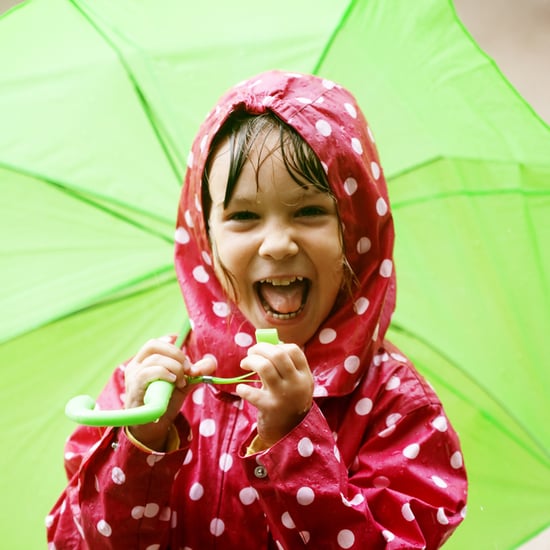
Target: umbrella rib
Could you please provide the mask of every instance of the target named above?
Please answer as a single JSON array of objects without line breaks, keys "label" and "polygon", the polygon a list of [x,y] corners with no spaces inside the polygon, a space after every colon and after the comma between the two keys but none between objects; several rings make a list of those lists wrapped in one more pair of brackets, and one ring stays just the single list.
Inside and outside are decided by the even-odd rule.
[{"label": "umbrella rib", "polygon": [[46,184],[71,197],[94,207],[113,217],[125,222],[151,235],[158,237],[168,243],[173,243],[172,238],[143,224],[99,202],[101,200],[110,203],[114,206],[119,206],[155,221],[165,223],[171,226],[164,218],[146,211],[113,199],[109,197],[105,197],[87,190],[78,190],[67,184],[57,180],[2,162],[0,162],[0,167],[32,178]]},{"label": "umbrella rib", "polygon": [[462,189],[458,190],[435,193],[404,200],[394,199],[392,202],[393,209],[404,208],[410,206],[427,202],[460,196],[475,197],[480,197],[504,195],[512,195],[517,194],[525,196],[543,196],[550,195],[550,190],[529,190],[516,188],[514,189],[492,189],[470,190]]},{"label": "umbrella rib", "polygon": [[[102,305],[106,303],[113,303],[128,296],[138,295],[142,290],[135,290],[120,294],[124,290],[129,287],[133,287],[142,283],[149,281],[152,283],[145,287],[147,290],[175,280],[176,278],[174,274],[174,266],[170,264],[161,268],[157,268],[116,286],[97,296],[94,305]],[[163,276],[165,277],[170,274],[173,275],[166,280],[154,282],[155,278]]]},{"label": "umbrella rib", "polygon": [[[492,401],[496,404],[498,408],[505,412],[511,419],[527,436],[540,451],[546,461],[550,460],[550,453],[545,446],[527,426],[509,410],[503,404],[488,388],[473,378],[471,374],[454,361],[440,349],[436,347],[420,336],[410,331],[398,323],[392,322],[391,328],[422,344],[425,348],[429,349],[441,357],[477,387]],[[535,456],[530,448],[527,448],[524,443],[515,436],[506,426],[499,422],[489,414],[485,413],[502,432],[508,437],[515,442],[531,455]],[[473,405],[478,405],[472,401],[464,393],[458,392],[456,386],[452,386],[452,389],[455,394],[459,395],[462,400]],[[444,379],[440,377],[440,383],[445,386],[449,387]]]},{"label": "umbrella rib", "polygon": [[[32,332],[70,318],[77,313],[81,313],[91,311],[95,309],[116,303],[126,299],[136,297],[151,291],[174,283],[177,277],[173,276],[166,277],[173,269],[172,265],[165,268],[155,270],[129,282],[133,285],[147,280],[154,276],[160,276],[165,275],[164,280],[155,282],[126,293],[115,295],[111,295],[107,292],[100,296],[92,303],[87,303],[65,312],[44,322],[40,322],[33,326],[26,327],[24,333]],[[16,333],[11,335],[7,340],[0,341],[0,345],[21,336],[21,334]],[[121,285],[112,289],[114,293],[117,293],[125,287]]]},{"label": "umbrella rib", "polygon": [[325,45],[312,71],[313,74],[318,74],[320,68],[323,64],[329,52],[332,47],[334,42],[353,11],[356,0],[351,0],[348,5],[342,16],[335,27],[331,35]]},{"label": "umbrella rib", "polygon": [[[160,146],[164,152],[170,166],[175,176],[177,181],[181,180],[182,176],[170,150],[177,151],[177,147],[173,144],[169,148],[165,140],[169,141],[169,134],[165,129],[162,135],[159,128],[161,123],[156,124],[153,120],[160,120],[154,116],[154,111],[150,104],[147,100],[144,92],[141,88],[135,76],[121,51],[117,48],[115,44],[109,37],[80,5],[78,0],[71,0],[71,2],[77,10],[88,22],[113,50],[130,81],[135,91],[140,104],[147,119],[157,139]],[[131,43],[132,47],[140,50],[137,44]],[[93,11],[89,4],[85,9]],[[124,38],[128,44],[131,42],[125,36]],[[94,14],[100,19],[99,13]]]},{"label": "umbrella rib", "polygon": [[390,174],[387,170],[385,172],[388,183],[395,179],[428,167],[431,165],[441,161],[483,163],[490,163],[502,165],[513,165],[521,167],[531,166],[535,167],[539,167],[543,169],[547,169],[546,165],[542,163],[530,162],[528,163],[516,161],[512,162],[495,158],[487,158],[460,156],[446,156],[441,154],[426,159],[424,160]]},{"label": "umbrella rib", "polygon": [[[163,233],[155,230],[125,215],[98,202],[90,197],[87,197],[70,188],[68,188],[56,182],[51,181],[47,181],[47,183],[70,196],[82,202],[90,205],[105,213],[130,225],[148,234],[156,237],[168,243],[172,243],[173,239],[167,236]],[[115,204],[115,202],[108,199],[104,199]],[[121,205],[128,209],[127,205]]]}]

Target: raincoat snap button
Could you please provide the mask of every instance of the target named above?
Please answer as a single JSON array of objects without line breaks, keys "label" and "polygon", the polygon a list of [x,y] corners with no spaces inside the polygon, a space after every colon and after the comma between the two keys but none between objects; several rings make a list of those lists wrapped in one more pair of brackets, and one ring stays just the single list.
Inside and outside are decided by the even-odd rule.
[{"label": "raincoat snap button", "polygon": [[258,478],[265,478],[267,475],[267,471],[265,467],[260,465],[259,465],[255,467],[254,471],[254,475]]}]

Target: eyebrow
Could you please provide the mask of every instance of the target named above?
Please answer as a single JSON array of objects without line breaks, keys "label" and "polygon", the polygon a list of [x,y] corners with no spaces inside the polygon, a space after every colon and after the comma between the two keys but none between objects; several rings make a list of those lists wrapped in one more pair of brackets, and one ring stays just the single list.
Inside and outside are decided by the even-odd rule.
[{"label": "eyebrow", "polygon": [[[290,193],[285,195],[285,198],[289,198],[293,201],[296,202],[319,198],[320,197],[330,197],[330,195],[324,191],[318,189],[313,186],[310,186],[306,189],[297,186],[296,192]],[[257,205],[256,194],[254,194],[254,199],[246,195],[241,195],[237,192],[232,197],[229,202],[233,204],[248,205]]]},{"label": "eyebrow", "polygon": [[[257,201],[245,196],[234,195],[229,201],[228,206],[233,205],[231,206],[238,205],[240,206],[255,205],[259,203]],[[221,204],[223,204],[223,201],[221,201]]]}]

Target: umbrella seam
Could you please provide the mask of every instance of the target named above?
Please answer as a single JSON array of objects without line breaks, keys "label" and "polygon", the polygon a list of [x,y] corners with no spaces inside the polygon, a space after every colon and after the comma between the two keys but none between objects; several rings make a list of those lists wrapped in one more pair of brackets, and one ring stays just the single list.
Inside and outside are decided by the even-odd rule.
[{"label": "umbrella seam", "polygon": [[[163,281],[148,285],[148,286],[116,296],[109,296],[108,292],[98,295],[92,303],[83,304],[47,320],[43,322],[39,322],[32,326],[25,327],[22,332],[13,334],[7,338],[0,341],[0,345],[17,339],[31,333],[69,318],[78,313],[82,313],[92,311],[95,309],[120,302],[129,298],[133,298],[153,291],[165,286],[175,283],[178,279],[174,276]],[[159,275],[168,273],[174,266],[170,266],[161,270],[156,270],[154,274]],[[148,280],[148,276],[144,276],[131,282],[133,284]],[[124,288],[121,284],[113,290],[117,292]]]},{"label": "umbrella seam", "polygon": [[547,165],[537,162],[524,162],[504,160],[496,158],[489,158],[469,157],[465,156],[457,157],[441,155],[437,155],[418,163],[390,174],[386,171],[385,171],[388,181],[414,172],[420,169],[425,168],[440,161],[462,162],[483,163],[491,163],[501,165],[512,165],[520,167],[530,167],[548,170]]},{"label": "umbrella seam", "polygon": [[66,184],[44,176],[37,175],[29,171],[0,162],[0,168],[5,168],[35,179],[40,182],[51,186],[75,199],[92,206],[105,213],[111,216],[127,223],[151,235],[158,237],[168,243],[173,244],[173,239],[158,231],[155,231],[141,223],[110,208],[98,201],[104,201],[110,203],[114,206],[123,207],[139,215],[161,223],[167,224],[172,229],[174,225],[162,217],[153,215],[149,212],[141,210],[120,201],[85,190],[74,188]]},{"label": "umbrella seam", "polygon": [[325,60],[325,59],[335,40],[337,36],[341,31],[348,18],[349,18],[356,4],[356,0],[351,0],[328,40],[317,62],[314,66],[313,70],[313,74],[317,74]]},{"label": "umbrella seam", "polygon": [[426,202],[446,199],[459,196],[476,197],[491,197],[497,195],[520,195],[524,197],[545,196],[550,195],[550,191],[529,190],[516,188],[517,189],[477,190],[461,190],[437,193],[409,199],[403,199],[401,200],[393,198],[392,203],[392,209],[394,210]]},{"label": "umbrella seam", "polygon": [[[182,171],[176,163],[175,159],[171,152],[179,150],[169,137],[167,130],[161,126],[163,131],[161,135],[161,130],[153,120],[161,120],[153,116],[154,110],[146,98],[145,92],[141,88],[135,76],[121,51],[116,47],[114,43],[102,29],[88,15],[85,10],[80,4],[85,4],[88,11],[92,8],[85,2],[80,2],[77,0],[70,0],[75,8],[88,22],[113,50],[120,62],[136,93],[138,100],[142,107],[144,114],[157,138],[159,145],[164,152],[174,175],[178,181],[182,182]],[[124,40],[133,47],[140,51],[140,49],[136,44],[131,42],[124,35]],[[95,15],[99,19],[100,15],[96,12]],[[179,163],[184,166],[183,160]],[[146,56],[142,53],[145,60]]]}]

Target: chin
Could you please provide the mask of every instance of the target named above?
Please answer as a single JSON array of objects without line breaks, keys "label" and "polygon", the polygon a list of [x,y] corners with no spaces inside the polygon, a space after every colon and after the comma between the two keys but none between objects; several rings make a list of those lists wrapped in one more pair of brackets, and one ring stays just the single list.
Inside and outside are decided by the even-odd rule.
[{"label": "chin", "polygon": [[302,346],[312,337],[314,333],[309,331],[305,332],[298,327],[275,325],[271,325],[278,330],[280,340],[285,343],[292,343],[297,345]]}]

